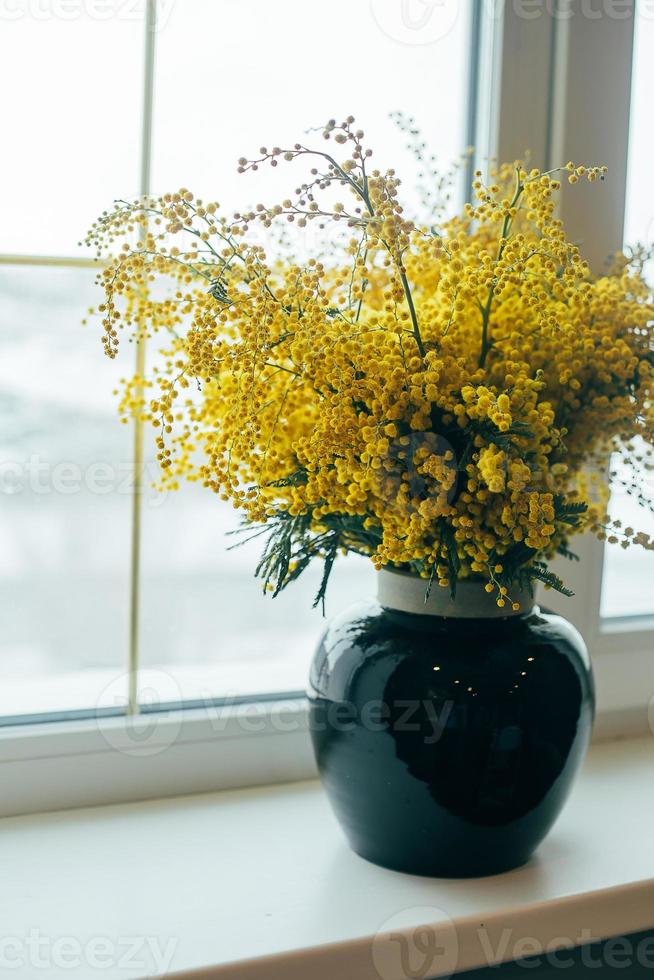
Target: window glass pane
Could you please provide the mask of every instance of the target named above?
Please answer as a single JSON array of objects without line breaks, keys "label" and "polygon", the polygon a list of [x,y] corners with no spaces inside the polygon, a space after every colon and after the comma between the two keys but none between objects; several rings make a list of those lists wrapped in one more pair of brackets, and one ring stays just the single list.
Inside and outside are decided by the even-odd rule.
[{"label": "window glass pane", "polygon": [[[311,606],[319,586],[322,568],[316,564],[275,599],[263,595],[260,581],[253,577],[260,549],[256,541],[229,551],[235,539],[227,533],[239,525],[231,507],[197,485],[190,485],[157,499],[148,496],[144,514],[142,598],[142,645],[145,698],[198,699],[293,691],[304,689],[309,660],[323,625],[322,611]],[[328,617],[357,599],[374,593],[374,578],[371,563],[350,555],[338,561],[329,586],[326,607]]]},{"label": "window glass pane", "polygon": [[[642,10],[637,18],[634,59],[625,234],[626,246],[640,242],[652,246],[654,242],[654,186],[651,180],[651,161],[654,148],[651,121],[651,101],[654,88],[654,21]],[[606,551],[601,614],[608,617],[654,614],[654,553],[635,547],[625,550],[617,546],[607,546]],[[622,520],[624,524],[654,535],[654,515],[639,506],[629,495],[616,488],[611,506],[613,516]],[[650,497],[654,498],[654,484],[651,475],[646,482]],[[613,467],[619,476],[620,460],[616,458]],[[654,263],[650,263],[650,276],[654,275]]]},{"label": "window glass pane", "polygon": [[365,132],[367,145],[374,149],[373,163],[383,169],[393,166],[404,179],[403,191],[411,200],[415,163],[406,148],[407,138],[389,121],[389,113],[399,110],[414,116],[443,168],[448,166],[466,149],[466,125],[469,24],[465,5],[453,0],[438,4],[400,3],[395,0],[332,0],[328,8],[298,0],[196,0],[172,5],[163,17],[157,36],[157,57],[153,168],[153,188],[157,193],[188,186],[198,196],[220,201],[227,212],[261,201],[272,203],[287,196],[294,187],[301,164],[238,175],[237,158],[257,156],[259,146],[285,146],[311,139],[320,146],[321,132],[306,134],[310,127],[321,127],[331,117],[341,120],[351,113]]},{"label": "window glass pane", "polygon": [[[236,171],[237,157],[256,155],[259,147],[312,140],[320,146],[321,133],[305,136],[306,128],[354,114],[375,152],[373,162],[381,168],[394,166],[404,178],[409,204],[415,204],[418,196],[411,190],[417,167],[405,147],[406,139],[387,118],[393,109],[413,114],[444,168],[465,150],[469,53],[468,5],[448,1],[444,4],[404,6],[393,0],[335,0],[326,8],[298,0],[196,0],[171,6],[158,32],[152,191],[159,193],[185,186],[201,197],[219,200],[228,213],[261,200],[270,203],[285,198],[296,184],[299,167],[290,165],[239,176]],[[171,696],[225,696],[304,688],[311,653],[323,625],[321,611],[311,609],[322,569],[316,566],[274,600],[264,596],[253,574],[259,551],[258,542],[228,553],[225,532],[236,527],[237,519],[230,507],[197,486],[189,486],[159,502],[148,501],[145,509],[142,632],[144,664],[169,676]],[[352,558],[337,561],[327,597],[327,615],[374,591],[374,576],[369,561]]]},{"label": "window glass pane", "polygon": [[[118,423],[113,391],[118,381],[118,367],[103,358],[97,332],[80,326],[81,315],[95,298],[94,270],[0,266],[0,571],[0,716],[88,707],[112,703],[117,687],[124,683],[127,630],[130,497],[130,430]],[[123,679],[106,687],[119,673]]]},{"label": "window glass pane", "polygon": [[78,243],[96,216],[116,198],[138,194],[143,28],[142,3],[126,3],[119,0],[93,0],[83,3],[18,3],[5,5],[0,33],[0,85],[3,95],[0,113],[3,134],[8,138],[2,155],[3,217],[0,226],[0,253],[73,254],[81,251]]},{"label": "window glass pane", "polygon": [[[617,545],[607,545],[605,551],[605,561],[602,598],[602,615],[608,617],[654,615],[654,554],[634,545],[625,551]],[[654,537],[654,516],[639,505],[635,499],[619,487],[621,460],[618,455],[613,461],[612,468],[616,476],[616,488],[613,493],[611,503],[612,516],[621,520],[624,526],[644,531]],[[649,493],[654,497],[654,485],[649,480]]]}]

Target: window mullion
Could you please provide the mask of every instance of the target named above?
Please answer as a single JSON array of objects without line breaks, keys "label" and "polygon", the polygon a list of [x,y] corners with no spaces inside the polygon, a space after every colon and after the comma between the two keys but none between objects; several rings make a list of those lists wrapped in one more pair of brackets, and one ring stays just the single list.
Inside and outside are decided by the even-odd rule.
[{"label": "window mullion", "polygon": [[499,0],[489,7],[487,30],[491,35],[494,69],[494,104],[489,108],[490,132],[488,156],[499,161],[522,160],[527,152],[534,166],[545,168],[548,162],[548,155],[551,73],[555,27],[554,19],[548,14],[549,5],[544,3],[537,12],[527,11],[519,4],[506,3]]},{"label": "window mullion", "polygon": [[635,0],[626,0],[623,12],[628,16],[588,16],[587,5],[578,0],[559,0],[557,11],[557,40],[552,91],[554,99],[551,164],[565,163],[569,159],[585,164],[605,164],[609,170],[605,185],[601,187],[580,183],[572,189],[565,183],[562,190],[562,207],[567,228],[572,238],[583,243],[584,254],[595,271],[602,271],[609,255],[623,247],[635,13]]},{"label": "window mullion", "polygon": [[[577,184],[573,190],[564,183],[561,210],[570,239],[580,242],[592,268],[600,271],[608,255],[622,247],[624,219],[634,17],[634,2],[625,4],[618,18],[581,0],[559,0],[555,3],[543,2],[539,6],[503,3],[489,6],[494,32],[496,75],[490,146],[490,155],[506,161],[523,156],[526,149],[531,150],[531,162],[542,168],[565,164],[570,159],[583,164],[605,164],[610,168],[606,186]],[[553,566],[576,593],[571,601],[549,591],[545,602],[565,614],[583,633],[592,649],[598,636],[603,564],[603,544],[587,534],[574,542],[580,564],[559,560]]]},{"label": "window mullion", "polygon": [[[562,190],[562,213],[570,239],[582,243],[583,252],[594,271],[601,272],[609,255],[623,247],[635,8],[634,2],[625,5],[624,16],[588,16],[590,8],[576,0],[560,0],[556,9],[556,44],[553,65],[550,165],[572,161],[584,164],[605,164],[610,169],[604,186],[581,183],[572,188],[564,183]],[[567,575],[575,591],[573,603],[559,604],[560,610],[572,612],[572,618],[585,634],[592,649],[596,647],[600,632],[600,613],[604,560],[604,544],[593,536],[587,535],[574,544],[582,562],[571,573],[569,562],[560,563],[559,572]]]},{"label": "window mullion", "polygon": [[[133,459],[134,467],[130,560],[130,599],[128,665],[128,714],[135,714],[139,711],[138,696],[139,657],[140,649],[140,614],[141,608],[140,591],[142,531],[142,507],[144,476],[144,433],[142,420],[137,417],[134,421]],[[144,51],[140,175],[140,194],[144,197],[150,194],[154,81],[154,69],[156,34],[157,0],[146,0]],[[136,343],[135,360],[135,373],[138,378],[144,378],[146,346],[145,336],[141,336]],[[139,403],[143,395],[143,389],[140,385],[136,392]],[[148,230],[141,225],[140,232],[142,241]]]}]

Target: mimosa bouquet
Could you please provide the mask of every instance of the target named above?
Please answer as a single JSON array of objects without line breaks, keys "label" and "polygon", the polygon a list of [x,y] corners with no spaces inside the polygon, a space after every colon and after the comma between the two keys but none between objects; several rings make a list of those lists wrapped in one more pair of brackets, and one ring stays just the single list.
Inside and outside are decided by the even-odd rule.
[{"label": "mimosa bouquet", "polygon": [[[624,453],[627,490],[650,508],[644,489],[654,442],[654,302],[643,275],[643,252],[616,255],[604,275],[593,275],[555,213],[560,181],[603,180],[605,168],[573,165],[544,173],[518,162],[500,166],[486,179],[474,174],[474,200],[454,219],[426,212],[422,221],[412,220],[401,204],[400,181],[393,170],[377,170],[352,117],[325,126],[323,147],[262,148],[256,158],[239,160],[241,172],[293,161],[306,165],[304,180],[288,199],[227,217],[186,189],[158,197],[118,203],[95,223],[86,240],[109,262],[102,267],[104,346],[110,358],[116,355],[121,330],[158,347],[152,373],[127,381],[122,402],[124,417],[140,416],[155,427],[163,486],[177,487],[182,478],[198,481],[240,510],[246,524],[265,539],[258,575],[275,595],[315,560],[324,561],[321,601],[336,557],[349,551],[369,557],[374,565],[412,572],[455,595],[458,580],[479,579],[502,607],[536,581],[566,592],[547,564],[557,554],[569,557],[571,536],[589,529],[616,542],[654,548],[648,536],[609,518],[604,481],[591,475],[615,452]],[[311,222],[343,229],[338,249],[300,261],[289,257],[288,248],[260,244],[280,221],[304,230]]]}]

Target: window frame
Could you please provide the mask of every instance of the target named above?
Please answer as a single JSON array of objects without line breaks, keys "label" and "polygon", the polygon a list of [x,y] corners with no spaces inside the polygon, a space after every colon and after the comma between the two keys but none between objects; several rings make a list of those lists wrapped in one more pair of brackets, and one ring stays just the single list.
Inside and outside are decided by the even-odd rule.
[{"label": "window frame", "polygon": [[[607,254],[622,247],[625,205],[636,0],[620,2],[620,16],[589,17],[585,0],[532,1],[487,0],[475,6],[470,42],[469,138],[481,166],[487,158],[520,158],[529,145],[535,166],[550,167],[571,159],[609,165],[610,194],[591,188],[562,189],[562,214],[573,237],[586,241],[591,265],[598,269]],[[137,478],[133,500],[130,603],[129,702],[125,713],[115,718],[101,712],[12,724],[0,729],[0,771],[4,776],[0,815],[152,797],[312,777],[316,771],[309,745],[307,704],[301,692],[273,697],[247,698],[140,711],[137,702],[141,499]],[[599,707],[595,736],[599,738],[648,730],[653,720],[650,692],[654,691],[654,616],[601,619],[600,608],[605,546],[588,534],[577,541],[579,564],[564,563],[561,571],[576,593],[569,601],[549,591],[543,602],[573,621],[585,638],[593,659]],[[144,28],[143,119],[141,151],[141,194],[149,194],[157,0],[147,0]],[[89,267],[93,261],[83,258],[2,255],[0,263]],[[134,431],[134,461],[142,459],[142,428],[137,424]],[[143,347],[136,348],[137,369],[143,365]]]},{"label": "window frame", "polygon": [[[584,253],[595,270],[601,269],[608,255],[623,248],[632,92],[632,74],[636,19],[639,14],[636,0],[618,4],[564,0],[534,4],[501,2],[486,6],[486,44],[494,53],[496,94],[490,130],[483,148],[488,156],[505,159],[523,156],[525,145],[531,146],[535,165],[545,168],[563,164],[569,159],[590,164],[597,162],[608,165],[607,193],[594,187],[562,185],[561,213],[571,238],[584,242]],[[570,600],[550,591],[541,597],[545,604],[573,622],[583,635],[592,657],[598,696],[599,733],[618,734],[648,730],[654,721],[651,696],[654,691],[654,616],[601,617],[601,605],[606,545],[588,533],[574,541],[579,564],[559,559],[553,566],[575,593]],[[499,5],[504,8],[501,17],[496,16]]]}]

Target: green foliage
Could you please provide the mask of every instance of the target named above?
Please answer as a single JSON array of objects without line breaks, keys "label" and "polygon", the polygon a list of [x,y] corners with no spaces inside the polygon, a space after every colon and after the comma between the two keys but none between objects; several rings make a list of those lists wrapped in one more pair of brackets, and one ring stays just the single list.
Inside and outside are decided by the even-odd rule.
[{"label": "green foliage", "polygon": [[561,544],[557,550],[557,554],[571,561],[576,562],[580,561],[579,555],[571,551],[565,544]]},{"label": "green foliage", "polygon": [[527,439],[533,438],[533,431],[528,423],[520,421],[514,421],[509,428],[503,431],[491,421],[486,421],[480,424],[479,423],[469,426],[475,435],[482,435],[487,441],[492,442],[500,449],[508,450],[516,445],[516,441],[522,438]]},{"label": "green foliage", "polygon": [[554,498],[555,520],[565,523],[572,527],[579,527],[581,522],[581,518],[588,512],[588,505],[582,501],[570,501],[560,494],[556,494]]},{"label": "green foliage", "polygon": [[529,582],[532,587],[535,580],[539,581],[548,587],[567,597],[572,597],[575,593],[567,588],[559,577],[555,574],[542,562],[535,562],[525,570],[528,576]]},{"label": "green foliage", "polygon": [[263,553],[255,572],[256,576],[262,580],[264,591],[275,597],[289,584],[300,576],[314,559],[320,558],[323,562],[323,574],[313,605],[322,605],[324,611],[325,598],[334,563],[340,551],[354,552],[368,557],[381,541],[381,532],[376,528],[364,527],[364,518],[338,514],[327,515],[318,522],[321,530],[312,529],[315,520],[311,511],[304,514],[292,515],[282,511],[274,514],[267,523],[255,526],[247,524],[233,533],[242,534],[242,539],[234,547],[259,537],[265,537]]},{"label": "green foliage", "polygon": [[[300,576],[314,559],[321,559],[323,563],[321,582],[313,604],[324,606],[329,582],[338,553],[348,551],[369,557],[381,542],[381,530],[375,526],[366,526],[366,518],[342,514],[325,515],[317,523],[310,511],[299,516],[278,511],[266,524],[256,525],[246,524],[235,533],[243,537],[233,547],[261,537],[265,538],[263,554],[254,574],[262,580],[264,591],[275,597],[289,584]],[[502,572],[496,576],[496,582],[509,588],[516,585],[533,593],[536,582],[540,582],[563,595],[570,596],[574,594],[544,562],[534,560],[535,552],[523,542],[517,542],[505,554],[491,554],[490,565],[502,564]],[[454,530],[446,520],[440,520],[439,526],[452,599],[456,597],[461,567]],[[557,518],[571,527],[578,527],[587,509],[583,502],[570,501],[558,494],[553,502]],[[427,568],[417,561],[411,570],[426,576],[425,600],[430,596],[436,572],[436,567]],[[283,486],[302,484],[305,474],[301,469],[273,484]],[[578,561],[579,557],[562,542],[556,551],[571,561]],[[316,522],[321,530],[313,529]]]}]

